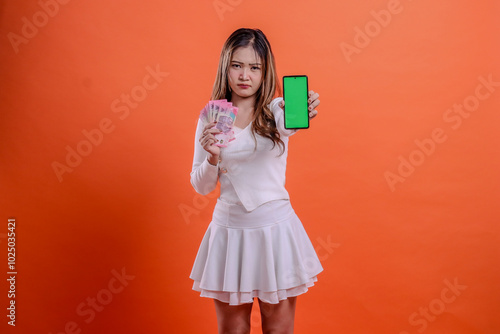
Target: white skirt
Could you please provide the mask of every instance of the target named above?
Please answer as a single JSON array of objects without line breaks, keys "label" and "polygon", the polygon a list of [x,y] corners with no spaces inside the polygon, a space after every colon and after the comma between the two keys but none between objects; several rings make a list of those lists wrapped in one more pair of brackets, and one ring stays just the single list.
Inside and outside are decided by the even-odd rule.
[{"label": "white skirt", "polygon": [[190,276],[194,281],[193,290],[200,292],[202,297],[213,298],[232,305],[252,303],[254,296],[267,303],[276,304],[285,299],[305,293],[317,280],[317,276],[323,269],[312,244],[301,222],[295,213],[288,200],[277,200],[266,203],[248,213],[243,206],[231,204],[218,200],[214,210],[213,217],[201,242]]}]

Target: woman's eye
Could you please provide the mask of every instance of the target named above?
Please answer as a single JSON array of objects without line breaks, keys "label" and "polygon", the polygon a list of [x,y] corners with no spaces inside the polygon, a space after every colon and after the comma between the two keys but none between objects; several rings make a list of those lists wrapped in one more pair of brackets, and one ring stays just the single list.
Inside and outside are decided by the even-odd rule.
[{"label": "woman's eye", "polygon": [[259,67],[255,66],[251,68],[254,70],[258,70],[261,68]]},{"label": "woman's eye", "polygon": [[235,67],[239,67],[241,65],[237,64],[234,64],[231,66]]}]

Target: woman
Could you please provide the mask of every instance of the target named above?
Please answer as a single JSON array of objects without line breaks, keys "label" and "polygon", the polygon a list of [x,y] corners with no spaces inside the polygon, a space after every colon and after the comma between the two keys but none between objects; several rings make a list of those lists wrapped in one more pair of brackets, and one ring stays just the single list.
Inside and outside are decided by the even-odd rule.
[{"label": "woman", "polygon": [[[200,292],[202,297],[213,298],[215,303],[219,333],[250,333],[250,316],[254,297],[258,298],[261,311],[263,333],[293,333],[296,298],[316,282],[316,277],[323,269],[302,224],[291,207],[288,193],[284,186],[289,137],[297,131],[284,129],[284,102],[282,98],[273,98],[279,89],[273,53],[265,35],[258,29],[237,29],[226,41],[222,50],[211,100],[226,99],[239,109],[234,125],[235,137],[224,149],[214,145],[218,131],[215,127],[215,122],[204,125],[199,120],[196,132],[194,158],[191,176],[191,183],[197,192],[204,195],[214,190],[219,180],[221,187],[220,196],[215,207],[212,220],[201,243],[190,277],[194,280],[193,289]],[[319,104],[319,94],[309,90],[309,118],[317,116],[316,108]]]}]

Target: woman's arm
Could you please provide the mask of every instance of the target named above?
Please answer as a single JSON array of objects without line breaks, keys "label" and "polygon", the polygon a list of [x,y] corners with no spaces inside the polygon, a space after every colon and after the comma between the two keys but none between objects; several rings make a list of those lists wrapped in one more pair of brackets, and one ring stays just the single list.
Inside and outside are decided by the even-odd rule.
[{"label": "woman's arm", "polygon": [[202,122],[198,120],[195,138],[195,143],[193,163],[191,174],[191,183],[196,192],[202,195],[205,195],[211,192],[216,188],[218,177],[218,151],[217,153],[218,148],[210,148],[211,153],[204,149],[200,140],[206,145],[210,146],[210,136],[218,130],[213,131],[206,128],[209,126],[203,126]]},{"label": "woman's arm", "polygon": [[279,133],[283,136],[290,136],[297,132],[299,130],[295,129],[286,129],[284,126],[284,112],[283,110],[284,102],[283,98],[280,97],[273,100],[270,105],[270,108],[274,115],[276,126],[278,130]]}]

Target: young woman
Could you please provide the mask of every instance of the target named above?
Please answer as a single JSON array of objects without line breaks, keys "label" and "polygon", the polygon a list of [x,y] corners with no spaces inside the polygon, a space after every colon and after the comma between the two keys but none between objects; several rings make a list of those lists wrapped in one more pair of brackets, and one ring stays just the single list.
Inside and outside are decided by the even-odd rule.
[{"label": "young woman", "polygon": [[[226,41],[222,50],[211,99],[226,99],[239,109],[234,125],[235,137],[224,149],[215,145],[215,134],[219,133],[213,122],[205,125],[199,121],[196,132],[194,158],[191,176],[191,183],[197,192],[204,195],[212,192],[220,181],[220,194],[210,223],[198,251],[190,277],[194,280],[193,289],[200,292],[201,296],[214,299],[218,324],[219,333],[250,333],[250,318],[254,297],[258,297],[261,313],[263,333],[293,333],[296,296],[305,293],[317,280],[317,276],[323,269],[303,225],[291,207],[289,195],[284,186],[289,137],[297,131],[284,129],[284,100],[273,96],[280,92],[274,57],[269,42],[259,29],[237,29]],[[318,94],[309,90],[309,117],[314,118],[317,114],[316,108],[319,104]]]}]

